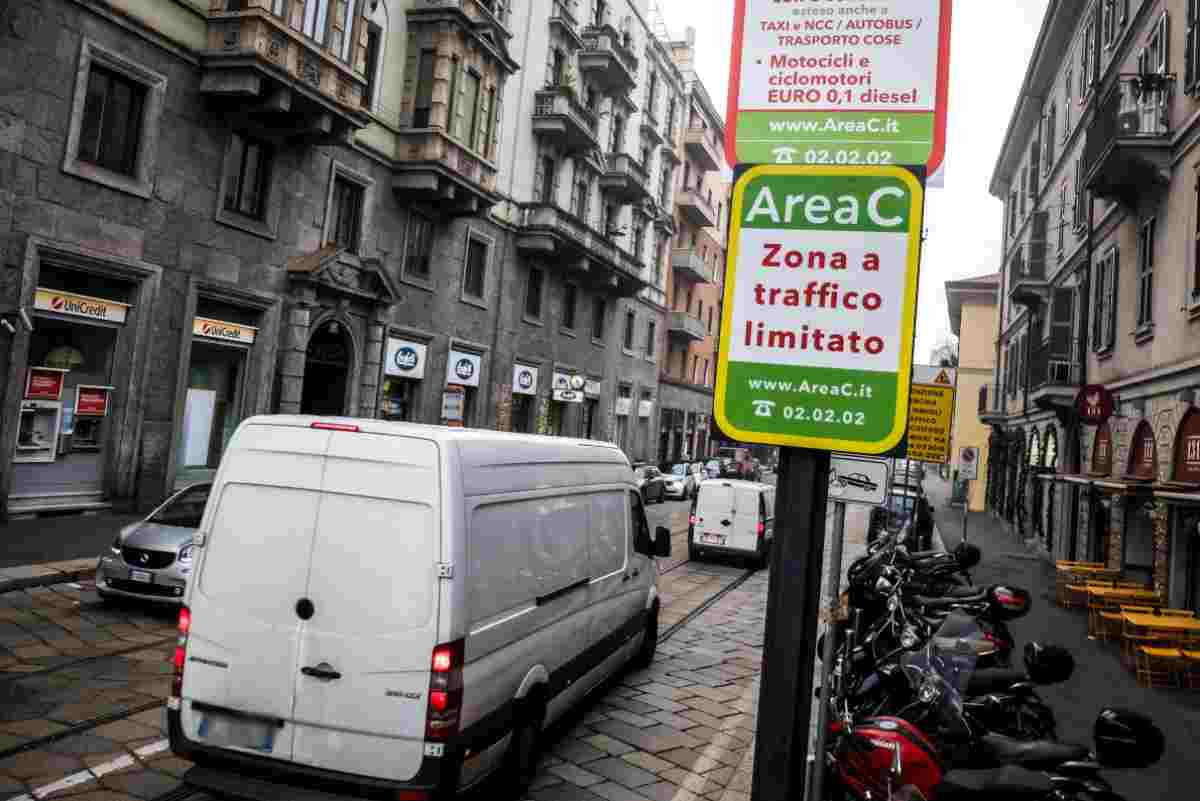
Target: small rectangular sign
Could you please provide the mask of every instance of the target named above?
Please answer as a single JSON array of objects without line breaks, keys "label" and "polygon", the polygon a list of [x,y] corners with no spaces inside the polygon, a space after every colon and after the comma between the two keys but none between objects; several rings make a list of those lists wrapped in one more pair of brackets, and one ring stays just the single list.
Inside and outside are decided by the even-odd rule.
[{"label": "small rectangular sign", "polygon": [[76,391],[75,416],[94,416],[103,417],[107,415],[110,393],[113,388],[109,386],[78,385]]},{"label": "small rectangular sign", "polygon": [[56,401],[60,400],[64,385],[67,370],[58,368],[40,367],[30,367],[28,370],[25,400],[45,400]]},{"label": "small rectangular sign", "polygon": [[894,167],[859,168],[767,165],[750,168],[735,182],[714,407],[717,423],[728,438],[744,442],[876,455],[888,452],[904,438],[910,382],[924,188],[916,174]]},{"label": "small rectangular sign", "polygon": [[441,418],[448,423],[461,423],[464,415],[465,393],[461,387],[448,388],[443,392]]},{"label": "small rectangular sign", "polygon": [[533,395],[537,394],[539,374],[539,368],[517,363],[513,369],[513,394]]},{"label": "small rectangular sign", "polygon": [[959,469],[958,476],[960,480],[977,480],[979,467],[980,449],[974,446],[967,446],[960,449],[959,460]]},{"label": "small rectangular sign", "polygon": [[584,398],[581,391],[569,389],[555,389],[553,392],[553,400],[558,402],[571,403],[582,403]]},{"label": "small rectangular sign", "polygon": [[872,505],[881,505],[885,504],[888,487],[888,462],[883,459],[873,459],[833,453],[830,467],[829,498],[836,502]]},{"label": "small rectangular sign", "polygon": [[251,345],[255,342],[257,332],[256,327],[212,319],[195,317],[193,328],[193,335],[205,338]]},{"label": "small rectangular sign", "polygon": [[908,459],[948,465],[950,459],[951,435],[955,404],[956,368],[918,365],[914,367],[909,415],[907,453]]},{"label": "small rectangular sign", "polygon": [[34,304],[35,309],[66,315],[115,323],[125,323],[130,306],[124,303],[38,287],[35,291]]},{"label": "small rectangular sign", "polygon": [[616,399],[615,410],[615,416],[627,416],[630,414],[632,406],[632,397],[619,397]]},{"label": "small rectangular sign", "polygon": [[427,354],[427,347],[425,343],[410,341],[397,338],[389,338],[385,364],[385,374],[389,376],[420,380],[425,377],[425,373]]}]

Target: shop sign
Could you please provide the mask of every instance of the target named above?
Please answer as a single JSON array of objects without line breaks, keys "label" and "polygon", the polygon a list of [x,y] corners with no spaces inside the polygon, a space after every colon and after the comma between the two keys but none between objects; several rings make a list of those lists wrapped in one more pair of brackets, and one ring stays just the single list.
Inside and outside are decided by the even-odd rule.
[{"label": "shop sign", "polygon": [[125,323],[130,305],[114,301],[52,290],[39,287],[35,290],[34,305],[35,309],[66,315],[115,323]]},{"label": "shop sign", "polygon": [[465,390],[460,386],[450,386],[443,392],[441,418],[449,425],[462,425],[465,405]]},{"label": "shop sign", "polygon": [[252,345],[256,339],[257,331],[255,327],[217,320],[198,317],[194,319],[193,335],[211,339],[233,342],[241,344]]},{"label": "shop sign", "polygon": [[29,367],[27,373],[27,384],[24,398],[28,400],[45,400],[56,401],[60,400],[64,385],[67,370],[59,368],[41,367]]},{"label": "shop sign", "polygon": [[601,393],[600,381],[596,379],[586,379],[584,387],[584,395],[590,398],[598,398]]},{"label": "shop sign", "polygon": [[942,164],[946,138],[952,0],[874,0],[870,3],[805,3],[803,10],[776,0],[735,0],[729,99],[727,111],[726,156],[730,164],[791,163],[853,165],[925,165],[932,176]]},{"label": "shop sign", "polygon": [[948,465],[950,459],[951,433],[954,416],[957,373],[956,368],[919,365],[914,367],[908,423],[907,458]]},{"label": "shop sign", "polygon": [[1101,385],[1087,385],[1076,394],[1075,406],[1080,422],[1086,425],[1100,425],[1106,422],[1112,415],[1114,411],[1114,400],[1111,392],[1105,387]]},{"label": "shop sign", "polygon": [[735,184],[721,334],[713,415],[727,438],[742,442],[877,455],[892,450],[905,435],[909,402],[924,187],[910,171],[894,167],[758,166],[747,170]]},{"label": "shop sign", "polygon": [[103,417],[107,415],[110,393],[113,387],[109,386],[79,385],[76,390],[75,416],[94,416]]},{"label": "shop sign", "polygon": [[514,394],[536,395],[538,384],[539,368],[529,366],[521,364],[515,364],[513,370],[513,378],[512,380],[513,390]]},{"label": "shop sign", "polygon": [[580,390],[566,389],[555,389],[553,392],[553,400],[558,402],[569,403],[582,403],[584,398],[583,394]]},{"label": "shop sign", "polygon": [[632,397],[619,397],[616,399],[615,412],[614,412],[616,416],[627,416],[630,414],[632,407]]},{"label": "shop sign", "polygon": [[1174,480],[1181,483],[1200,484],[1200,412],[1193,411],[1185,417],[1179,432],[1175,466],[1174,467]]},{"label": "shop sign", "polygon": [[385,366],[385,375],[418,380],[424,379],[427,355],[427,345],[423,343],[410,341],[397,338],[388,338]]},{"label": "shop sign", "polygon": [[479,354],[459,351],[451,349],[449,353],[447,368],[447,384],[456,384],[464,386],[479,387],[482,358]]},{"label": "shop sign", "polygon": [[1113,451],[1111,430],[1107,423],[1101,423],[1097,429],[1093,444],[1091,473],[1101,477],[1111,475],[1112,469]]},{"label": "shop sign", "polygon": [[1029,440],[1027,450],[1028,463],[1030,467],[1041,467],[1041,441],[1036,430],[1030,432]]},{"label": "shop sign", "polygon": [[1143,421],[1136,430],[1130,448],[1128,470],[1128,476],[1144,480],[1153,480],[1157,478],[1156,446],[1153,429],[1147,422]]},{"label": "shop sign", "polygon": [[647,418],[651,416],[653,410],[654,402],[651,400],[642,400],[639,402],[638,413],[638,418]]}]

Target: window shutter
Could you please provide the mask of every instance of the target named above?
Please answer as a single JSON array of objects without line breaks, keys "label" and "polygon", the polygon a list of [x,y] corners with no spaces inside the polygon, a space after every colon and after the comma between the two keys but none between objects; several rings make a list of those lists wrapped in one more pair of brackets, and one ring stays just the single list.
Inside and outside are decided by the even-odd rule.
[{"label": "window shutter", "polygon": [[1169,16],[1167,11],[1163,11],[1159,24],[1160,48],[1160,63],[1154,66],[1155,70],[1160,73],[1165,73],[1169,72],[1170,59],[1169,58]]},{"label": "window shutter", "polygon": [[1105,284],[1106,298],[1105,303],[1106,319],[1105,346],[1110,348],[1115,344],[1117,315],[1116,301],[1117,297],[1117,285],[1119,277],[1119,252],[1115,249],[1111,252],[1108,266],[1109,276]]},{"label": "window shutter", "polygon": [[478,116],[478,123],[477,130],[473,132],[474,140],[474,149],[480,153],[485,153],[487,146],[488,129],[490,118],[490,110],[489,92],[482,88],[482,78],[479,102],[480,112]]},{"label": "window shutter", "polygon": [[456,138],[464,139],[463,123],[465,118],[465,97],[466,85],[464,64],[456,60],[454,63],[456,67],[456,72],[453,82],[456,87],[456,96],[454,100],[454,109],[453,120],[449,122],[452,126],[451,135]]},{"label": "window shutter", "polygon": [[1051,356],[1061,359],[1072,356],[1071,350],[1074,292],[1071,288],[1056,288],[1052,297],[1050,323],[1051,328],[1050,337],[1050,348]]}]

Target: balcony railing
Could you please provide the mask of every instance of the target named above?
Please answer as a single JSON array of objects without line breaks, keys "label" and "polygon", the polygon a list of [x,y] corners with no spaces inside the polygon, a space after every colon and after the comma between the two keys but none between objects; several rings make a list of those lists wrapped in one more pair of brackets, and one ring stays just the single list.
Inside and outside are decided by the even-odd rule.
[{"label": "balcony railing", "polygon": [[628,203],[649,197],[648,190],[649,178],[642,165],[630,155],[622,153],[608,153],[606,171],[600,176],[600,187],[603,192],[621,201]]},{"label": "balcony railing", "polygon": [[462,13],[474,24],[491,22],[499,25],[506,36],[511,37],[508,27],[511,13],[509,0],[413,0],[413,5],[409,10],[409,14],[418,14],[428,11],[454,10]]},{"label": "balcony railing", "polygon": [[715,225],[716,219],[715,211],[711,205],[697,189],[690,189],[679,193],[676,201],[683,215],[695,225],[703,227],[711,227]]},{"label": "balcony railing", "polygon": [[417,201],[425,201],[429,207],[448,217],[482,213],[496,203],[499,197],[496,193],[496,165],[478,156],[439,130],[422,129],[400,132],[399,158],[394,168],[392,187],[396,193]]},{"label": "balcony railing", "polygon": [[554,0],[549,20],[551,25],[558,27],[568,42],[576,49],[582,48],[583,44],[579,31],[577,11],[577,0]]},{"label": "balcony railing", "polygon": [[580,71],[591,74],[597,85],[608,94],[626,92],[635,87],[639,61],[624,41],[625,36],[610,25],[588,27],[583,34],[583,48],[578,55]]},{"label": "balcony railing", "polygon": [[668,324],[668,333],[672,336],[691,341],[699,341],[704,339],[707,333],[704,323],[699,319],[683,311],[673,311],[669,313]]},{"label": "balcony railing", "polygon": [[1046,273],[1046,261],[1048,226],[1048,212],[1034,212],[1028,241],[1018,245],[1021,249],[1010,266],[1009,279],[1009,294],[1014,302],[1028,306],[1039,306],[1047,302],[1048,288]]},{"label": "balcony railing", "polygon": [[579,102],[572,87],[550,87],[535,94],[535,105],[533,113],[534,132],[542,136],[555,139],[569,151],[591,150],[598,147],[598,135],[597,116]]},{"label": "balcony railing", "polygon": [[671,260],[672,268],[681,273],[691,281],[702,283],[712,283],[712,272],[710,266],[691,248],[677,248],[672,250],[672,256]]},{"label": "balcony railing", "polygon": [[1164,184],[1170,180],[1172,131],[1170,120],[1170,104],[1176,76],[1168,74],[1122,75],[1100,105],[1088,129],[1083,154],[1083,169],[1088,186],[1097,196],[1135,203],[1137,194],[1157,184]]},{"label": "balcony railing", "polygon": [[646,286],[643,267],[633,256],[614,244],[610,238],[591,228],[587,223],[565,210],[551,204],[534,204],[521,208],[521,229],[517,239],[517,247],[524,255],[540,258],[565,270],[579,274],[581,280],[591,283],[598,288],[627,296],[635,294]]},{"label": "balcony railing", "polygon": [[685,146],[689,155],[705,171],[715,171],[720,169],[721,163],[721,148],[710,130],[699,126],[694,126],[687,129],[685,136]]},{"label": "balcony railing", "polygon": [[1081,340],[1061,337],[1052,342],[1035,344],[1030,351],[1028,374],[1031,401],[1040,408],[1047,409],[1069,405],[1073,402],[1079,388],[1082,376]]}]

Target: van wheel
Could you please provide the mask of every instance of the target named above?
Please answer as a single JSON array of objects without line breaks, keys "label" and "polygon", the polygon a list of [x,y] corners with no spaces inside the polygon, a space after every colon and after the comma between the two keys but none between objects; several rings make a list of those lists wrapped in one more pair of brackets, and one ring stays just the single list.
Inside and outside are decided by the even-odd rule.
[{"label": "van wheel", "polygon": [[632,666],[637,669],[644,669],[650,667],[656,652],[657,642],[659,634],[659,607],[657,603],[651,609],[646,623],[643,641],[632,662]]},{"label": "van wheel", "polygon": [[540,754],[542,732],[545,713],[545,706],[539,695],[531,695],[521,703],[517,713],[518,717],[505,755],[501,773],[501,780],[504,792],[507,796],[516,799],[521,798],[535,777]]}]

